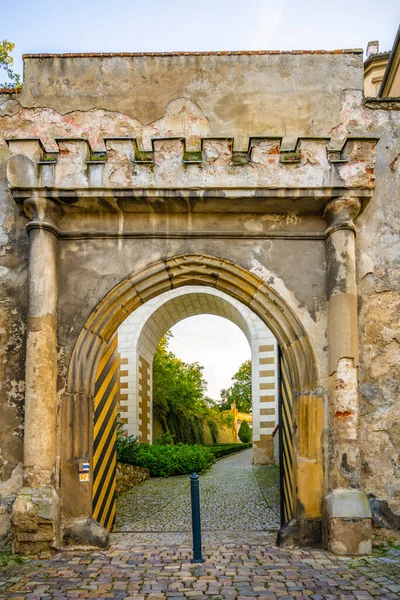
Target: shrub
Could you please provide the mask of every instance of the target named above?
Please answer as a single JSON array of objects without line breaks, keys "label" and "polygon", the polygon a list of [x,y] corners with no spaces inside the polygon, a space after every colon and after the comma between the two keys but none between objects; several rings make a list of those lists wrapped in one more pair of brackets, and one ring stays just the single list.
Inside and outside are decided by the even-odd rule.
[{"label": "shrub", "polygon": [[174,441],[174,435],[173,435],[169,433],[165,432],[156,439],[153,443],[156,445],[164,446],[169,445],[173,445]]},{"label": "shrub", "polygon": [[230,412],[223,415],[223,419],[225,423],[228,427],[232,427],[234,423],[234,417],[232,413]]},{"label": "shrub", "polygon": [[117,459],[119,462],[130,463],[133,455],[138,445],[139,438],[137,436],[131,435],[128,436],[126,432],[123,428],[123,424],[120,420],[120,416],[119,413],[117,417],[116,432],[116,449]]},{"label": "shrub", "polygon": [[240,426],[238,434],[238,436],[242,443],[247,443],[251,441],[252,437],[252,432],[250,427],[247,421],[243,421]]},{"label": "shrub", "polygon": [[139,447],[138,441],[138,437],[133,435],[127,436],[122,432],[121,434],[121,429],[117,427],[116,451],[117,455],[117,461],[125,463],[134,464],[132,461],[137,448]]},{"label": "shrub", "polygon": [[187,445],[179,444],[175,446],[167,445],[150,445],[143,443],[134,445],[128,459],[125,462],[143,467],[148,468],[152,477],[167,477],[171,475],[178,475],[189,474],[194,471],[199,472],[209,467],[215,460],[213,454],[208,448],[195,445]]}]

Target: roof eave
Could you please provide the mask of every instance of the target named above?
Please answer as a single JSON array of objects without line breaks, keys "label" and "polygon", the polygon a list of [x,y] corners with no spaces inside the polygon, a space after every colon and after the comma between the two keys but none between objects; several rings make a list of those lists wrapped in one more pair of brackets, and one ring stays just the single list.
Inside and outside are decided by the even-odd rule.
[{"label": "roof eave", "polygon": [[397,52],[400,48],[400,27],[399,25],[397,32],[387,65],[384,74],[381,85],[378,92],[377,97],[384,97],[384,93],[386,85],[388,81],[390,74]]}]

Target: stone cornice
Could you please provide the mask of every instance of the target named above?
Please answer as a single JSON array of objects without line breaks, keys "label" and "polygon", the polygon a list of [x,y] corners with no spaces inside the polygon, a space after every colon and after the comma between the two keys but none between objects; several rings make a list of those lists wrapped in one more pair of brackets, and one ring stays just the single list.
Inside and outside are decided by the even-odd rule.
[{"label": "stone cornice", "polygon": [[151,147],[143,147],[141,140],[132,136],[120,136],[116,137],[103,137],[102,150],[92,148],[89,139],[82,137],[54,137],[54,145],[57,149],[48,150],[42,140],[38,137],[16,138],[6,138],[5,141],[9,147],[11,154],[21,153],[27,156],[38,158],[39,152],[39,164],[57,163],[60,154],[73,152],[73,146],[85,143],[80,149],[85,150],[84,155],[86,163],[104,163],[112,160],[112,156],[116,151],[115,144],[120,145],[120,152],[136,164],[152,164],[160,161],[160,150],[159,145],[165,142],[178,142],[175,146],[167,150],[168,154],[180,156],[184,164],[200,164],[211,161],[206,152],[211,148],[215,151],[220,144],[224,145],[225,158],[237,166],[260,161],[255,150],[262,145],[269,155],[279,155],[279,162],[286,164],[301,163],[305,151],[309,150],[308,146],[314,143],[326,148],[326,156],[329,163],[337,163],[348,162],[353,155],[351,146],[358,143],[363,145],[369,143],[373,149],[380,138],[376,136],[348,136],[339,145],[328,136],[308,136],[298,137],[289,145],[283,145],[283,136],[255,136],[249,137],[247,151],[238,151],[234,149],[235,141],[233,137],[216,137],[198,138],[197,144],[199,151],[192,151],[193,141],[190,145],[190,150],[184,137],[177,136],[165,137],[153,137],[150,141]]},{"label": "stone cornice", "polygon": [[[347,189],[342,187],[294,188],[257,187],[219,188],[128,188],[111,190],[102,188],[94,189],[55,189],[43,188],[14,188],[12,192],[15,200],[22,207],[26,199],[36,195],[48,199],[53,204],[58,204],[64,214],[93,213],[108,213],[129,216],[147,212],[164,214],[167,210],[172,213],[188,214],[203,213],[220,213],[285,214],[294,213],[298,215],[322,215],[327,202],[349,193]],[[372,195],[372,190],[365,189],[355,191],[362,210],[366,207]]]}]

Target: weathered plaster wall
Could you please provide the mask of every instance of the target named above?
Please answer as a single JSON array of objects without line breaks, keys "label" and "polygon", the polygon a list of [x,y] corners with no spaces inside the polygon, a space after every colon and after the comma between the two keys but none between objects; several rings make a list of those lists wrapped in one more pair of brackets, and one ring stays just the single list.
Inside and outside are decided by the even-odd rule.
[{"label": "weathered plaster wall", "polygon": [[[255,136],[268,134],[296,138],[300,135],[323,135],[338,122],[340,107],[340,95],[343,89],[362,89],[363,83],[362,51],[342,54],[328,54],[308,53],[301,54],[251,53],[192,54],[180,55],[104,56],[98,59],[79,56],[57,58],[36,57],[26,58],[24,62],[24,86],[21,103],[29,108],[42,107],[52,108],[61,114],[97,108],[120,113],[136,120],[138,126],[153,123],[155,132],[168,121],[167,107],[171,102],[189,98],[207,118],[199,124],[201,137],[208,128],[208,135],[236,137],[237,149],[246,149],[249,132]],[[171,131],[172,135],[181,135],[175,126]],[[184,120],[184,111],[177,120],[180,125]]]},{"label": "weathered plaster wall", "polygon": [[[8,148],[2,139],[1,126],[3,120],[0,117],[0,425],[0,541],[6,536],[9,526],[12,501],[22,484],[22,452],[24,397],[24,359],[26,320],[27,280],[27,237],[25,231],[26,218],[21,214],[8,190],[6,175],[6,162],[8,158]],[[9,97],[0,95],[0,115],[3,101]]]},{"label": "weathered plaster wall", "polygon": [[[360,371],[361,415],[361,458],[362,464],[361,483],[365,490],[383,502],[381,509],[383,514],[387,501],[389,510],[397,513],[397,520],[394,516],[391,522],[400,524],[400,284],[400,106],[393,104],[391,110],[381,110],[379,104],[370,103],[371,108],[363,108],[359,93],[347,93],[344,98],[342,113],[342,122],[347,131],[357,132],[361,129],[373,132],[381,138],[377,147],[376,188],[372,201],[358,220],[357,253],[358,268]],[[384,522],[389,520],[383,516]]]},{"label": "weathered plaster wall", "polygon": [[[201,138],[223,135],[235,138],[235,149],[247,149],[249,137],[263,134],[284,136],[291,146],[300,135],[325,135],[328,123],[336,123],[339,109],[338,93],[345,86],[358,87],[362,86],[362,60],[360,54],[332,55],[260,55],[173,57],[132,57],[105,59],[26,59],[23,94],[3,94],[0,98],[0,181],[2,228],[2,276],[4,348],[1,408],[5,423],[0,432],[0,478],[7,481],[13,470],[22,459],[24,354],[26,313],[27,239],[25,228],[26,220],[7,191],[6,168],[9,151],[3,139],[17,137],[40,137],[47,151],[58,149],[54,137],[83,137],[88,139],[93,150],[104,149],[103,138],[129,135],[136,138],[144,149],[151,149],[151,137],[184,136],[187,150],[199,150]],[[231,252],[223,241],[206,242],[167,240],[130,241],[123,245],[112,240],[95,241],[88,255],[84,241],[60,243],[61,259],[77,260],[75,274],[63,269],[60,274],[61,296],[65,299],[60,309],[60,355],[61,375],[65,374],[71,351],[81,326],[94,306],[120,278],[114,274],[113,261],[121,262],[121,275],[140,269],[155,260],[187,251],[204,252],[231,258],[280,286],[293,306],[302,305],[305,320],[314,326],[323,312],[324,283],[322,271],[317,269],[318,256],[323,255],[323,243],[304,241],[310,261],[299,270],[295,261],[288,267],[294,282],[280,280],[279,257],[283,243],[244,241]],[[219,214],[188,215],[176,212],[156,221],[151,214],[136,215],[135,221],[127,219],[124,227],[141,230],[218,230],[221,222]],[[310,228],[309,220],[296,216],[290,219],[278,214],[260,218],[256,215],[239,216],[226,214],[226,231],[258,232],[287,230],[306,231]],[[109,177],[115,186],[123,182],[127,167],[126,156],[120,158],[117,149],[108,150],[123,167]],[[253,156],[260,173],[272,158],[277,165],[276,148],[271,147],[266,154],[258,150]],[[91,227],[91,213],[74,221],[73,216],[63,226],[77,230]],[[221,158],[211,153],[210,160],[223,167],[229,157],[222,143]],[[325,89],[316,71],[331,72],[329,90]],[[104,228],[113,230],[120,217],[108,215]],[[311,295],[301,283],[301,270],[315,293]],[[321,232],[324,226],[323,221],[314,218],[311,229]],[[302,167],[305,173],[315,160],[312,156]],[[325,344],[324,336],[315,335],[321,349]],[[317,161],[327,161],[316,147]],[[102,78],[93,77],[93,72],[99,73],[99,61]],[[296,289],[299,297],[293,296],[292,287]],[[323,331],[323,322],[316,328]]]}]

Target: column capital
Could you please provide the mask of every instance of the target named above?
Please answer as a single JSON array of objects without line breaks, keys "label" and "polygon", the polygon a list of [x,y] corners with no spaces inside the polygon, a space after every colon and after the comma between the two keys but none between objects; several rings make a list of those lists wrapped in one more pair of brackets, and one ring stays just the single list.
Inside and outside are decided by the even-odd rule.
[{"label": "column capital", "polygon": [[43,229],[53,232],[58,238],[59,230],[57,226],[58,222],[62,216],[63,212],[60,206],[54,200],[44,197],[46,196],[35,195],[24,200],[23,207],[26,216],[31,219],[26,226],[28,233],[34,229]]},{"label": "column capital", "polygon": [[349,194],[332,199],[326,204],[323,215],[327,223],[327,228],[325,232],[326,236],[328,236],[335,231],[341,229],[349,229],[355,232],[356,230],[356,226],[354,222],[361,210],[361,202],[356,196],[352,196]]}]

